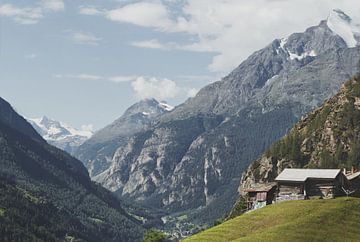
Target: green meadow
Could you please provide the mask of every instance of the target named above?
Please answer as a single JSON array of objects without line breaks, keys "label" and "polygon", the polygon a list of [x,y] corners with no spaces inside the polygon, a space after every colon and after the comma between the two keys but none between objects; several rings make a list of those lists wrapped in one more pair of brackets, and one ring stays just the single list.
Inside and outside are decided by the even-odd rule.
[{"label": "green meadow", "polygon": [[360,236],[359,232],[360,224],[360,198],[341,198],[326,200],[312,200],[290,201],[272,205],[247,213],[218,225],[186,239],[184,241],[188,242],[199,241],[227,242],[232,241],[360,241]]}]

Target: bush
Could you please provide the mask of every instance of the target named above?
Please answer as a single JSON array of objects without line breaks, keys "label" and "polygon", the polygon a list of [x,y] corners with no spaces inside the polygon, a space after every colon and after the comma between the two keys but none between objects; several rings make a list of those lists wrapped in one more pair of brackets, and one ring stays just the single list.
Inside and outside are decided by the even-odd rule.
[{"label": "bush", "polygon": [[235,204],[228,218],[231,219],[236,217],[239,216],[247,211],[247,201],[246,197],[242,196],[240,196],[238,200]]},{"label": "bush", "polygon": [[142,242],[165,242],[166,240],[166,235],[162,232],[158,230],[154,229],[150,229],[145,233],[144,238]]}]

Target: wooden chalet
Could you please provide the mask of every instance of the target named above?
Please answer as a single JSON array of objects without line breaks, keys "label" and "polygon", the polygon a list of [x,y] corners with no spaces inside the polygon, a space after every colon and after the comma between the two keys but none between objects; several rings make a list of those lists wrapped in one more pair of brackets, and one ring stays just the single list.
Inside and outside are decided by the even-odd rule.
[{"label": "wooden chalet", "polygon": [[246,189],[245,191],[247,194],[247,210],[252,210],[260,208],[272,203],[273,203],[274,200],[276,196],[276,183],[266,183],[262,184],[255,184],[250,188]]},{"label": "wooden chalet", "polygon": [[313,198],[332,198],[349,194],[350,183],[344,173],[339,169],[284,169],[275,180],[277,183],[277,201],[306,199]]}]

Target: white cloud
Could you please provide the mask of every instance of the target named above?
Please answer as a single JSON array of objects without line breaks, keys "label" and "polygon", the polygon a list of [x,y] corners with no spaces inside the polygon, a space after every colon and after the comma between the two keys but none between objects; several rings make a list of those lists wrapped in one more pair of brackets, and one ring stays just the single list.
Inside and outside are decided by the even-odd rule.
[{"label": "white cloud", "polygon": [[166,8],[163,4],[154,2],[139,2],[135,3],[131,3],[120,8],[114,9],[106,12],[105,16],[110,20],[124,23],[128,23],[145,27],[152,27],[163,31],[167,30],[171,27],[172,23],[170,16]]},{"label": "white cloud", "polygon": [[43,19],[43,14],[42,9],[37,7],[35,8],[31,8],[27,7],[23,8],[19,8],[11,4],[2,4],[4,5],[0,5],[0,16],[9,17],[13,19],[16,23],[23,24],[34,24],[38,22],[42,17]]},{"label": "white cloud", "polygon": [[45,9],[47,9],[53,11],[60,11],[65,9],[65,5],[63,1],[64,0],[42,0],[41,2],[41,6]]},{"label": "white cloud", "polygon": [[67,78],[82,80],[97,81],[106,81],[118,83],[123,82],[130,82],[136,79],[139,76],[132,75],[124,76],[126,75],[108,76],[110,77],[105,76],[90,74],[84,73],[80,73],[82,74],[65,74],[67,75],[59,74],[54,74],[53,77],[58,79]]},{"label": "white cloud", "polygon": [[99,43],[102,39],[97,37],[90,33],[78,32],[74,32],[76,33],[72,33],[72,38],[75,43],[80,44],[94,45],[98,45]]},{"label": "white cloud", "polygon": [[60,79],[65,78],[69,78],[83,80],[90,80],[92,81],[97,80],[101,80],[105,79],[103,77],[98,75],[88,74],[83,73],[83,74],[72,75],[68,75],[58,74],[53,75],[53,77]]},{"label": "white cloud", "polygon": [[99,80],[104,79],[100,76],[88,74],[80,74],[73,77],[75,78],[85,80]]},{"label": "white cloud", "polygon": [[[285,37],[294,32],[304,31],[307,27],[318,24],[320,20],[325,19],[330,11],[335,8],[340,8],[353,17],[357,16],[360,11],[360,2],[356,0],[294,0],[290,1],[280,0],[254,0],[250,1],[228,0],[199,0],[193,1],[187,0],[145,1],[134,3],[129,3],[123,7],[104,12],[104,14],[109,20],[152,28],[158,31],[173,33],[187,33],[189,43],[164,43],[155,39],[133,42],[132,46],[165,50],[207,51],[216,53],[209,66],[210,70],[216,72],[228,72],[252,53],[268,44],[276,38]],[[172,4],[177,5],[178,11],[173,11]]]},{"label": "white cloud", "polygon": [[0,16],[12,18],[16,23],[21,24],[27,25],[34,24],[38,23],[44,16],[46,14],[50,12],[55,12],[63,10],[65,6],[63,0],[43,0],[34,6],[28,7],[19,7],[12,4],[0,4]]},{"label": "white cloud", "polygon": [[83,6],[79,8],[79,12],[80,14],[93,16],[98,15],[103,15],[104,13],[104,11],[94,7],[85,7]]},{"label": "white cloud", "polygon": [[[130,83],[136,97],[140,99],[150,98],[154,98],[160,100],[165,100],[173,98],[182,97],[191,97],[195,96],[199,89],[192,88],[187,86],[179,86],[175,81],[165,78],[149,77],[145,76],[127,75],[106,76],[90,74],[83,73],[81,74],[67,74],[65,75],[61,74],[57,74],[53,75],[54,78],[61,79],[65,78],[81,80],[88,81],[105,81],[117,83],[122,83],[126,82]],[[191,80],[188,78],[195,78],[206,77],[204,76],[187,76],[186,79]],[[183,77],[179,77],[180,80]]]},{"label": "white cloud", "polygon": [[211,47],[203,45],[198,45],[200,44],[196,43],[185,45],[181,45],[177,43],[173,42],[167,42],[163,43],[161,42],[157,39],[149,39],[151,40],[138,41],[134,41],[130,43],[130,45],[141,48],[157,49],[164,50],[183,50],[187,51],[204,52],[213,52],[213,50]]},{"label": "white cloud", "polygon": [[113,76],[108,78],[108,80],[116,83],[125,82],[127,82],[135,80],[138,77],[136,76],[133,75],[129,76]]},{"label": "white cloud", "polygon": [[160,43],[157,39],[149,39],[151,40],[139,41],[135,41],[130,44],[133,46],[143,48],[158,49],[165,50],[169,50],[180,49],[181,47],[175,43],[173,42],[164,43]]},{"label": "white cloud", "polygon": [[160,100],[165,100],[170,98],[174,98],[179,94],[181,90],[180,89],[174,81],[167,79],[158,79],[153,77],[151,78],[143,77],[139,77],[131,83],[133,89],[136,95],[139,99],[150,98],[154,98]]}]

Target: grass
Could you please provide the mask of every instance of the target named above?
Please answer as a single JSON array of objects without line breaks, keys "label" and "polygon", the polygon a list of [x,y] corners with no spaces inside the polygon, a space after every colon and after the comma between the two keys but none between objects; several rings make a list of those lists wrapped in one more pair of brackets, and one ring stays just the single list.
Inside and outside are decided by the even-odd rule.
[{"label": "grass", "polygon": [[184,241],[188,242],[197,241],[218,242],[241,241],[360,241],[360,235],[359,231],[360,223],[360,198],[344,198],[325,200],[312,200],[292,201],[271,205],[266,207],[237,217],[186,239]]}]

